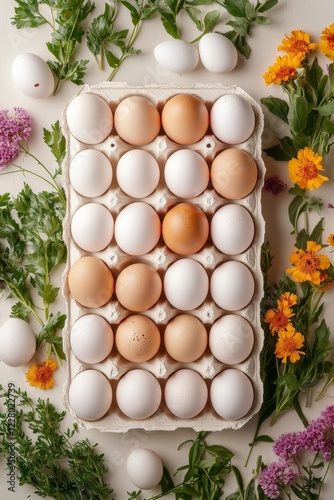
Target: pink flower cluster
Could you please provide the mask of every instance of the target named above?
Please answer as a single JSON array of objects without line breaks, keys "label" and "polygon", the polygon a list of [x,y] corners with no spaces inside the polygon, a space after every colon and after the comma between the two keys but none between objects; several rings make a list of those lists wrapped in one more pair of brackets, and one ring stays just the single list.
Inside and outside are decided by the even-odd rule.
[{"label": "pink flower cluster", "polygon": [[4,168],[18,156],[20,152],[19,142],[26,139],[30,136],[32,119],[26,110],[20,107],[13,107],[14,116],[9,116],[9,110],[0,110],[0,170]]},{"label": "pink flower cluster", "polygon": [[259,479],[259,484],[267,496],[274,499],[280,497],[280,491],[292,483],[297,478],[301,478],[300,470],[293,468],[296,461],[297,454],[302,451],[307,451],[313,455],[321,455],[324,461],[328,462],[334,458],[334,404],[322,412],[320,417],[310,422],[306,429],[302,431],[283,434],[279,437],[274,446],[274,452],[279,458],[279,462],[274,462],[264,468]]}]

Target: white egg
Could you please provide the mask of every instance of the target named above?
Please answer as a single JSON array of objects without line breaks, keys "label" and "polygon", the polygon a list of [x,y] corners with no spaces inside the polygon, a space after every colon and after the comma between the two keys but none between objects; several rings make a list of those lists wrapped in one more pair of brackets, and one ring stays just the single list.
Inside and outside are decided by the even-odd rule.
[{"label": "white egg", "polygon": [[167,186],[173,194],[181,198],[192,198],[197,196],[205,190],[209,181],[209,168],[207,163],[203,157],[200,154],[193,150],[185,149],[181,149],[171,154],[165,164],[164,175]]},{"label": "white egg", "polygon": [[130,479],[135,486],[143,490],[147,490],[155,488],[161,481],[163,473],[163,465],[159,456],[152,450],[144,448],[137,448],[130,453],[127,459],[126,466],[127,473]]},{"label": "white egg", "polygon": [[218,319],[212,326],[209,333],[209,343],[210,349],[214,357],[223,363],[230,365],[241,363],[247,358],[253,349],[254,341],[254,334],[251,326],[247,320],[241,316],[233,314],[228,314]]},{"label": "white egg", "polygon": [[199,51],[200,59],[204,67],[211,72],[218,73],[227,73],[234,69],[238,60],[238,53],[233,43],[225,36],[219,33],[210,32],[203,35],[199,42]]},{"label": "white egg", "polygon": [[71,234],[74,241],[80,248],[89,252],[97,252],[106,248],[112,240],[114,227],[114,223],[112,215],[108,209],[103,205],[99,203],[88,203],[81,206],[73,215],[71,222]]},{"label": "white egg", "polygon": [[188,258],[184,258],[176,261],[167,269],[164,279],[164,291],[167,299],[171,305],[180,310],[185,311],[194,309],[200,306],[204,301],[208,293],[209,285],[209,281],[208,276],[203,266],[195,260]]},{"label": "white egg", "polygon": [[111,184],[113,176],[113,172],[111,164],[107,156],[100,151],[95,149],[85,149],[76,154],[71,161],[69,171],[70,182],[74,190],[81,195],[88,198],[92,198],[100,196],[107,191]]},{"label": "white egg", "polygon": [[210,125],[215,136],[221,141],[228,144],[239,144],[247,140],[251,135],[255,126],[255,115],[252,106],[242,97],[236,94],[226,94],[214,101],[210,114]]},{"label": "white egg", "polygon": [[26,364],[31,360],[35,353],[36,349],[36,337],[29,324],[24,320],[17,318],[10,318],[0,327],[0,359],[7,365],[13,367],[21,366]]},{"label": "white egg", "polygon": [[167,380],[164,393],[166,405],[171,412],[177,417],[186,419],[195,417],[203,410],[207,402],[208,396],[208,389],[204,380],[196,371],[189,369],[180,369],[172,374]]},{"label": "white egg", "polygon": [[121,411],[127,416],[134,419],[143,419],[148,418],[154,414],[158,409],[161,403],[162,391],[159,383],[152,373],[146,370],[140,369],[134,369],[127,372],[119,381],[116,390],[116,397],[117,403]]},{"label": "white egg", "polygon": [[78,95],[72,99],[68,105],[66,113],[67,123],[71,134],[79,141],[86,144],[98,144],[105,140],[111,132],[113,125],[113,115],[108,103],[104,99],[97,95],[92,93],[84,93]]},{"label": "white egg", "polygon": [[211,237],[214,244],[222,253],[229,255],[236,255],[241,253],[248,249],[252,242],[254,237],[254,233],[255,229],[253,220],[249,212],[242,206],[235,204],[229,204],[220,208],[214,215],[211,221],[210,228]]},{"label": "white egg", "polygon": [[118,215],[115,222],[115,237],[117,245],[128,255],[142,255],[148,253],[155,247],[159,240],[161,233],[161,223],[157,213],[149,204],[142,202],[135,202],[126,206]]},{"label": "white egg", "polygon": [[253,387],[249,379],[244,373],[239,370],[230,368],[220,372],[212,381],[210,391],[210,399],[214,409],[220,417],[229,420],[237,420],[245,416],[250,410],[253,404],[254,398],[254,392]]},{"label": "white egg", "polygon": [[12,65],[12,76],[14,83],[21,92],[28,96],[36,98],[42,98],[50,96],[54,89],[54,77],[52,72],[47,63],[42,58],[35,54],[29,53],[22,53],[15,58]]},{"label": "white egg", "polygon": [[177,39],[172,39],[159,43],[154,50],[154,56],[157,62],[164,68],[170,71],[178,73],[190,72],[198,65],[199,59],[198,49],[192,44],[183,40]]},{"label": "white egg", "polygon": [[113,331],[109,323],[101,316],[94,314],[88,314],[79,318],[72,326],[70,334],[70,339],[71,349],[74,355],[82,362],[90,364],[98,363],[104,360],[110,353],[112,349],[114,341]]},{"label": "white egg", "polygon": [[156,188],[158,184],[160,176],[159,166],[157,160],[147,151],[138,149],[134,149],[126,152],[119,160],[116,171],[117,181],[122,190],[128,195],[134,198],[142,198],[150,195]]},{"label": "white egg", "polygon": [[70,386],[68,396],[70,405],[75,414],[80,418],[84,420],[91,421],[97,420],[105,415],[110,408],[112,401],[112,388],[110,382],[104,374],[99,371],[92,369],[79,372],[73,379]]},{"label": "white egg", "polygon": [[255,285],[253,275],[246,265],[237,261],[226,261],[215,269],[211,277],[210,284],[210,290],[213,300],[220,307],[228,311],[234,311],[241,310],[249,304],[254,294]]}]

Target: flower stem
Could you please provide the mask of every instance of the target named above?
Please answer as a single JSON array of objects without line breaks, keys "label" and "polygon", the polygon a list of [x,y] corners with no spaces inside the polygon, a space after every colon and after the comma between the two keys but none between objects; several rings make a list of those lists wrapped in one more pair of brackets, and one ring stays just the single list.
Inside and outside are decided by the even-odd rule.
[{"label": "flower stem", "polygon": [[119,60],[117,65],[110,74],[107,79],[107,81],[111,81],[112,80],[119,69],[122,63],[129,54],[129,52],[133,45],[139,33],[140,28],[141,24],[141,20],[139,20],[137,24],[135,24],[133,29],[128,43],[122,55]]}]

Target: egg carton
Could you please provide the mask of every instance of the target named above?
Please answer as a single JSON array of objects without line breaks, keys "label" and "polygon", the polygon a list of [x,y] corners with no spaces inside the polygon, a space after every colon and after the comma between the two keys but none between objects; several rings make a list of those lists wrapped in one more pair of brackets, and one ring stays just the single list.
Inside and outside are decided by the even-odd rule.
[{"label": "egg carton", "polygon": [[[225,429],[239,429],[260,409],[263,389],[260,374],[260,353],[263,343],[263,333],[260,322],[260,304],[263,294],[263,280],[260,265],[260,254],[264,236],[264,222],[261,210],[261,197],[265,168],[261,153],[261,136],[263,128],[263,115],[259,104],[238,86],[225,87],[219,84],[197,85],[182,88],[170,85],[151,85],[136,87],[121,83],[104,83],[93,86],[84,86],[77,95],[84,93],[94,93],[108,102],[113,112],[121,100],[132,95],[138,95],[148,98],[160,112],[165,102],[175,94],[188,93],[202,98],[209,111],[216,100],[226,94],[238,94],[251,105],[255,114],[255,127],[251,136],[243,143],[231,146],[223,143],[214,136],[210,128],[202,140],[192,145],[182,146],[173,142],[165,135],[159,135],[152,143],[139,147],[152,153],[158,161],[161,171],[159,184],[154,193],[142,200],[154,207],[161,219],[171,205],[181,201],[165,187],[162,167],[169,154],[184,147],[195,150],[205,158],[209,165],[218,153],[230,147],[242,148],[252,156],[258,166],[258,179],[255,188],[247,197],[232,202],[243,206],[251,213],[255,226],[255,237],[250,247],[243,254],[232,256],[224,255],[216,249],[210,239],[201,251],[191,256],[203,265],[209,276],[218,265],[229,260],[241,261],[251,270],[255,283],[255,293],[249,305],[235,313],[248,320],[252,327],[255,340],[252,352],[245,361],[237,365],[225,365],[213,357],[208,346],[201,359],[191,363],[181,363],[172,359],[165,350],[162,342],[157,355],[147,362],[135,363],[127,361],[118,353],[115,344],[110,355],[101,363],[89,365],[78,360],[70,349],[70,329],[77,319],[86,314],[95,313],[105,318],[112,326],[114,333],[119,323],[130,314],[136,314],[123,308],[114,297],[103,307],[92,309],[81,306],[71,297],[67,282],[67,275],[74,262],[82,256],[91,254],[80,249],[72,239],[70,227],[71,217],[79,207],[88,202],[103,203],[111,212],[114,219],[125,205],[136,200],[125,195],[117,184],[115,172],[118,159],[127,151],[138,147],[126,143],[113,131],[103,142],[92,146],[81,143],[70,133],[66,119],[67,103],[62,112],[62,126],[66,141],[67,149],[63,167],[63,183],[67,198],[67,210],[64,222],[64,237],[68,250],[67,264],[63,276],[62,292],[65,298],[67,318],[63,334],[64,351],[67,357],[67,374],[63,396],[65,406],[79,426],[86,429],[94,428],[102,431],[125,432],[130,429],[159,430],[170,431],[179,428],[192,428],[196,430],[219,431]],[[205,408],[198,416],[188,419],[178,418],[169,411],[163,399],[159,408],[151,417],[142,420],[130,419],[121,412],[116,404],[115,391],[119,379],[128,371],[134,368],[145,368],[159,380],[163,391],[167,378],[179,368],[191,368],[201,375],[209,387],[212,379],[221,371],[231,367],[236,368],[248,376],[254,389],[254,400],[251,410],[239,420],[222,419],[212,408],[209,397]],[[81,420],[74,412],[69,403],[69,390],[72,379],[81,371],[92,368],[100,371],[109,379],[113,390],[113,400],[109,411],[100,419],[92,421]],[[99,198],[88,199],[81,196],[72,188],[69,177],[69,168],[72,159],[80,150],[91,148],[101,151],[110,159],[113,169],[113,179],[109,190]],[[152,251],[138,258],[127,255],[117,246],[114,237],[111,243],[105,250],[93,254],[109,265],[115,279],[127,263],[144,262],[152,265],[162,276],[169,265],[181,257],[174,254],[160,241]],[[162,333],[169,320],[181,312],[172,307],[162,293],[160,300],[150,310],[142,312],[156,323]],[[218,195],[210,183],[204,193],[194,199],[186,200],[199,206],[209,218],[220,207],[231,202]],[[218,318],[227,313],[214,303],[210,295],[199,308],[189,312],[199,318],[208,329]]]}]

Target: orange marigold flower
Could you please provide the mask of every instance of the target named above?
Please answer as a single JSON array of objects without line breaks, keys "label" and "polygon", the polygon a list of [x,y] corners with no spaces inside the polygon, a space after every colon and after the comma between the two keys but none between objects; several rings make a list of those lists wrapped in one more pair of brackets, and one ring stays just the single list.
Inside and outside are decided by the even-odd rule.
[{"label": "orange marigold flower", "polygon": [[308,241],[306,251],[296,248],[296,251],[291,253],[290,260],[294,267],[289,268],[285,271],[290,274],[295,281],[300,282],[309,282],[315,285],[320,285],[322,281],[321,271],[328,269],[330,265],[330,261],[328,255],[318,255],[317,252],[322,249],[322,246],[313,241]]},{"label": "orange marigold flower", "polygon": [[304,343],[305,339],[303,335],[299,332],[296,332],[294,328],[291,327],[286,330],[279,332],[278,336],[278,340],[276,344],[275,354],[278,359],[282,359],[282,363],[286,363],[288,357],[293,364],[300,359],[300,355],[306,353],[300,350]]},{"label": "orange marigold flower", "polygon": [[318,172],[324,171],[322,164],[322,156],[315,153],[308,147],[306,147],[299,151],[297,157],[290,160],[288,164],[289,176],[293,183],[297,184],[303,189],[312,190],[321,186],[324,182],[328,180],[328,177],[322,175]]},{"label": "orange marigold flower", "polygon": [[58,366],[55,360],[51,358],[47,358],[44,362],[39,364],[35,364],[31,366],[26,374],[26,379],[31,386],[39,387],[41,389],[51,389],[54,385],[53,372]]},{"label": "orange marigold flower", "polygon": [[265,323],[269,323],[270,330],[272,334],[285,330],[291,323],[290,318],[295,315],[292,310],[288,307],[284,307],[280,309],[271,309],[267,311],[264,320]]},{"label": "orange marigold flower", "polygon": [[318,44],[310,42],[310,34],[299,30],[292,30],[289,38],[286,34],[282,41],[281,45],[278,46],[277,50],[285,51],[289,54],[297,56],[300,60],[304,59],[306,55],[310,53],[317,48]]},{"label": "orange marigold flower", "polygon": [[329,235],[326,241],[326,242],[330,244],[329,245],[334,247],[334,233],[333,233],[329,234]]},{"label": "orange marigold flower", "polygon": [[296,78],[297,74],[297,68],[301,68],[301,63],[300,59],[296,56],[288,54],[288,55],[282,57],[280,56],[276,58],[274,65],[270,66],[267,72],[263,76],[266,85],[273,84],[279,84]]},{"label": "orange marigold flower", "polygon": [[320,37],[321,41],[318,47],[321,52],[327,56],[330,60],[334,60],[334,23],[332,23],[329,27],[324,29]]},{"label": "orange marigold flower", "polygon": [[293,293],[289,292],[284,292],[286,293],[281,294],[277,301],[278,309],[281,309],[285,307],[291,307],[297,304],[297,295]]}]

